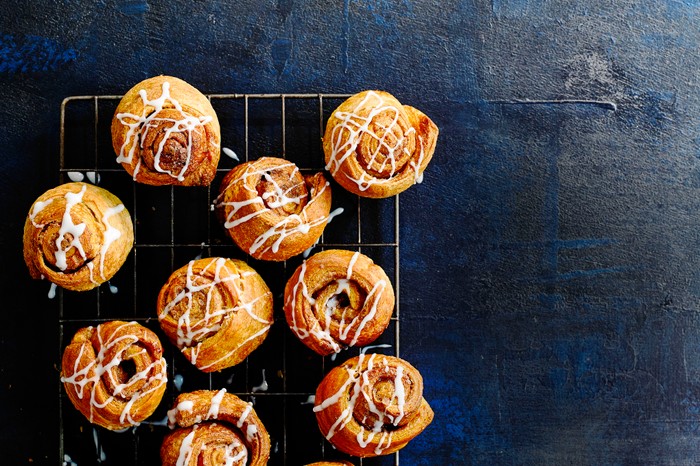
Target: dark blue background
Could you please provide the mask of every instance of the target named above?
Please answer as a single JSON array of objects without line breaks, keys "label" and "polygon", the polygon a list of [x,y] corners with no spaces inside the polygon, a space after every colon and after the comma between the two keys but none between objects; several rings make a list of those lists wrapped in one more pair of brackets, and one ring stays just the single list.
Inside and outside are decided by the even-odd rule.
[{"label": "dark blue background", "polygon": [[0,403],[2,464],[58,464],[58,396],[47,396],[41,387],[56,387],[58,343],[56,317],[45,312],[46,287],[29,281],[21,254],[21,230],[29,206],[39,194],[57,183],[59,108],[63,97],[79,94],[120,94],[137,82],[156,74],[178,75],[206,93],[323,92],[351,93],[370,88],[387,90],[430,115],[441,129],[435,156],[422,183],[402,195],[401,228],[401,355],[420,369],[426,379],[425,396],[437,412],[433,425],[402,452],[402,464],[700,464],[700,268],[700,86],[700,4],[693,0],[630,0],[574,2],[543,0],[387,1],[381,0],[238,2],[55,1],[41,0],[0,3],[0,127],[3,265],[0,269],[4,303],[0,339]]}]

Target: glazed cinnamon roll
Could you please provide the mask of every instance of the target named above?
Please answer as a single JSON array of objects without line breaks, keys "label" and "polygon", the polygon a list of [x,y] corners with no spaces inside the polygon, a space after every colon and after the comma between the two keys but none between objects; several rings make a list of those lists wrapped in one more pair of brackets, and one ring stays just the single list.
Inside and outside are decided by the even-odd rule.
[{"label": "glazed cinnamon roll", "polygon": [[165,437],[161,445],[160,454],[163,466],[262,466],[266,465],[270,454],[270,440],[267,431],[250,403],[246,402],[222,389],[218,391],[202,390],[179,395],[174,406],[168,413],[168,425],[173,431]]},{"label": "glazed cinnamon roll", "polygon": [[368,457],[390,454],[403,448],[432,422],[434,413],[423,397],[423,380],[418,370],[406,361],[396,357],[377,354],[361,354],[330,370],[316,390],[314,411],[322,434],[339,450],[353,456]]},{"label": "glazed cinnamon roll", "polygon": [[85,291],[96,287],[112,278],[124,263],[133,246],[134,238],[132,219],[123,203],[113,193],[94,185],[78,182],[70,182],[51,189],[42,194],[32,205],[25,221],[23,239],[23,255],[31,277],[35,279],[45,279],[68,290]]},{"label": "glazed cinnamon roll", "polygon": [[147,328],[135,322],[109,321],[93,327],[79,329],[63,352],[61,370],[61,381],[71,402],[90,422],[111,430],[119,430],[140,424],[156,410],[164,394],[167,380],[166,363],[162,355],[162,346],[156,334]]},{"label": "glazed cinnamon roll", "polygon": [[364,346],[376,340],[387,328],[394,310],[395,298],[391,282],[383,269],[362,253],[343,250],[327,250],[315,254],[303,262],[287,282],[284,293],[284,308],[287,324],[300,341],[320,355],[336,353],[350,346]]},{"label": "glazed cinnamon roll", "polygon": [[232,240],[244,251],[259,260],[282,261],[299,254],[313,246],[320,237],[327,223],[333,215],[340,213],[342,208],[331,213],[331,188],[323,173],[303,175],[294,163],[280,158],[265,157],[236,166],[224,177],[214,204],[217,215]]},{"label": "glazed cinnamon roll", "polygon": [[410,106],[402,105],[392,94],[377,90],[368,90],[354,95],[341,104],[328,119],[323,140],[326,168],[337,182],[346,189],[360,196],[374,198],[386,198],[404,191],[414,184],[422,182],[424,172],[434,153],[439,130],[432,120],[420,111]]},{"label": "glazed cinnamon roll", "polygon": [[161,289],[157,301],[157,309],[160,326],[169,339],[191,363],[204,372],[219,371],[237,364],[243,360],[264,341],[273,322],[273,300],[271,292],[260,275],[243,261],[219,257],[194,260],[173,272]]},{"label": "glazed cinnamon roll", "polygon": [[111,130],[113,148],[117,156],[117,160],[137,182],[153,185],[207,186],[214,180],[220,156],[220,128],[217,116],[210,102],[201,92],[185,81],[171,76],[155,76],[142,81],[131,88],[122,98],[112,119]]}]

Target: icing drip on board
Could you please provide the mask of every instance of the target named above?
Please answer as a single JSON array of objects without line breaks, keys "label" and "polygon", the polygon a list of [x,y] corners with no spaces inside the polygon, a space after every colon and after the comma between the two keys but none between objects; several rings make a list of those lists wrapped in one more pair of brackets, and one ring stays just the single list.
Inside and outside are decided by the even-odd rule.
[{"label": "icing drip on board", "polygon": [[[170,127],[166,130],[154,156],[154,169],[161,173],[165,173],[179,181],[183,181],[185,173],[189,167],[192,156],[192,132],[199,127],[203,127],[213,119],[211,116],[196,117],[185,113],[180,103],[170,95],[170,82],[166,81],[162,83],[162,92],[159,98],[149,99],[145,89],[139,90],[139,95],[142,99],[143,107],[141,114],[137,115],[132,113],[119,113],[115,116],[123,125],[128,127],[124,143],[117,158],[117,162],[131,164],[137,148],[143,148],[143,142],[149,130],[163,123],[169,123]],[[185,162],[179,172],[175,173],[160,166],[160,159],[167,140],[175,133],[186,133],[187,142]],[[164,108],[173,108],[180,112],[181,119],[157,117]],[[135,180],[140,167],[141,160],[138,160],[133,175]],[[130,145],[128,154],[125,150]]]}]

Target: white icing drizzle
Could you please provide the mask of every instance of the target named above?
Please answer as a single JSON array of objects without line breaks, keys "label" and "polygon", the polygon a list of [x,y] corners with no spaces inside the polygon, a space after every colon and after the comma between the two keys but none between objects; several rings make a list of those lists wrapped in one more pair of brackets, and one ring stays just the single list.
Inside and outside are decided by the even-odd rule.
[{"label": "white icing drizzle", "polygon": [[118,292],[118,287],[115,286],[111,284],[109,284],[109,289],[112,294],[117,294]]},{"label": "white icing drizzle", "polygon": [[[208,412],[203,419],[200,416],[196,417],[192,430],[185,438],[181,444],[177,464],[187,465],[193,453],[192,443],[195,436],[195,432],[202,421],[209,420],[218,419],[222,401],[226,393],[226,389],[222,388],[212,397]],[[225,465],[243,464],[247,464],[248,454],[247,447],[238,441],[225,446],[224,454],[222,459]],[[252,410],[252,403],[247,403],[245,408],[236,423],[237,428],[245,431],[248,442],[252,442],[255,435],[258,431],[256,425],[247,423],[247,419]],[[192,412],[194,406],[194,402],[190,400],[182,401],[175,407],[168,412],[168,422],[170,427],[175,429],[177,414],[181,411]],[[207,449],[207,445],[202,445],[201,450]],[[241,449],[235,453],[238,448]]]},{"label": "white icing drizzle", "polygon": [[252,409],[252,403],[247,403],[247,405],[240,417],[236,425],[240,430],[243,426],[249,414],[251,413]]},{"label": "white icing drizzle", "polygon": [[248,442],[250,442],[255,438],[253,437],[257,434],[258,430],[255,424],[249,424],[246,429],[246,438]]},{"label": "white icing drizzle", "polygon": [[121,237],[121,231],[110,224],[108,219],[112,216],[121,212],[126,208],[122,203],[118,205],[107,209],[102,219],[103,224],[107,227],[104,233],[104,240],[100,252],[100,274],[103,280],[105,280],[104,269],[104,261],[108,250],[112,243]]},{"label": "white icing drizzle", "polygon": [[[400,116],[400,111],[396,106],[388,104],[380,95],[373,91],[369,91],[353,110],[348,112],[338,111],[334,115],[339,121],[333,129],[331,134],[332,152],[326,167],[334,177],[346,160],[354,154],[363,135],[368,135],[376,140],[376,146],[366,166],[372,166],[383,151],[385,157],[380,166],[382,173],[389,163],[391,167],[388,178],[377,178],[361,173],[360,178],[353,178],[346,174],[347,178],[358,185],[359,191],[365,191],[373,185],[389,182],[395,175],[397,171],[397,150],[403,146],[405,138],[415,132],[415,128],[410,128],[392,143],[386,141],[386,137],[398,124]],[[388,126],[381,127],[385,131],[381,137],[369,129],[374,117],[384,112],[393,113],[393,118]],[[367,105],[373,107],[365,118],[357,112]],[[407,147],[402,150],[407,154]]]},{"label": "white icing drizzle", "polygon": [[[85,260],[86,257],[84,250],[80,241],[80,237],[83,233],[86,227],[85,223],[74,224],[70,212],[73,207],[81,201],[88,185],[83,185],[82,189],[77,193],[69,192],[65,194],[66,206],[59,231],[59,235],[56,241],[56,249],[55,253],[56,265],[62,272],[67,268],[66,253],[74,246]],[[63,249],[62,244],[65,238],[66,234],[71,234],[72,238],[67,248]]]},{"label": "white icing drizzle", "polygon": [[97,456],[97,462],[100,463],[106,461],[106,455],[104,451],[102,446],[99,441],[97,429],[93,427],[93,440],[95,445]]},{"label": "white icing drizzle", "polygon": [[425,157],[424,143],[422,136],[419,135],[418,138],[419,138],[420,152],[418,159],[414,162],[413,160],[410,161],[410,165],[414,171],[414,184],[418,184],[422,183],[423,179],[423,173],[421,170],[421,166]]},{"label": "white icing drizzle", "polygon": [[223,459],[224,461],[224,466],[232,466],[235,464],[246,464],[248,455],[247,448],[243,448],[235,455],[232,454],[236,445],[234,446],[227,446]]},{"label": "white icing drizzle", "polygon": [[[163,358],[155,360],[141,371],[136,373],[125,384],[119,384],[112,378],[116,390],[101,405],[97,400],[97,393],[101,377],[106,374],[113,378],[111,370],[122,362],[122,354],[128,349],[130,345],[138,342],[138,336],[127,334],[118,337],[114,336],[125,326],[137,324],[133,322],[121,324],[111,335],[104,336],[102,331],[97,331],[97,337],[100,344],[100,350],[92,361],[79,370],[87,343],[82,345],[74,363],[73,372],[70,376],[61,376],[61,383],[73,385],[79,400],[86,396],[85,387],[92,384],[89,392],[90,410],[89,419],[92,423],[95,409],[101,409],[113,403],[119,402],[116,398],[120,393],[133,384],[141,380],[146,380],[148,384],[152,384],[151,388],[134,393],[124,405],[120,414],[120,422],[129,424],[133,426],[140,424],[132,418],[131,409],[137,401],[155,391],[167,382],[166,363]],[[128,341],[109,361],[105,360],[110,350],[124,340]]]},{"label": "white icing drizzle", "polygon": [[370,350],[378,348],[391,348],[391,344],[376,344],[378,345],[373,345],[364,347],[360,349],[360,353],[363,354]]},{"label": "white icing drizzle", "polygon": [[175,407],[167,411],[167,416],[169,425],[174,425],[176,422],[176,417],[179,412],[192,412],[194,405],[193,401],[189,400],[184,400],[179,402]]},{"label": "white icing drizzle", "polygon": [[252,442],[254,438],[255,434],[257,434],[258,430],[254,423],[247,423],[247,419],[253,408],[253,404],[248,402],[245,409],[239,418],[238,422],[236,423],[236,427],[242,430],[245,425],[245,430],[246,438],[248,442]]},{"label": "white icing drizzle", "polygon": [[180,447],[179,452],[178,458],[176,462],[176,466],[184,466],[188,464],[191,456],[193,452],[192,445],[198,425],[194,425],[190,432],[183,440]]},{"label": "white icing drizzle", "polygon": [[262,381],[259,385],[252,387],[251,391],[254,393],[258,391],[267,391],[269,387],[267,381],[265,377],[265,369],[262,369]]},{"label": "white icing drizzle", "polygon": [[405,414],[406,390],[403,381],[404,370],[402,366],[397,367],[394,382],[394,391],[388,403],[387,408],[392,405],[395,399],[398,410],[398,415],[394,416],[377,408],[372,399],[372,390],[367,389],[370,383],[368,375],[376,363],[384,366],[384,371],[388,372],[390,367],[388,360],[380,355],[371,353],[367,362],[367,367],[365,371],[361,370],[364,360],[367,356],[361,351],[357,364],[354,368],[346,366],[347,378],[338,391],[314,406],[313,411],[320,412],[339,402],[342,397],[350,395],[348,406],[342,412],[325,435],[328,440],[345,427],[353,418],[353,412],[358,399],[361,395],[366,402],[369,410],[376,418],[373,427],[369,429],[362,425],[356,436],[356,442],[365,449],[376,436],[380,436],[374,451],[378,455],[390,447],[392,440],[392,432],[384,429],[386,425],[398,426]]},{"label": "white icing drizzle", "polygon": [[174,377],[173,382],[174,387],[179,391],[183,390],[182,389],[182,385],[184,381],[184,377],[180,374],[176,374]]},{"label": "white icing drizzle", "polygon": [[94,171],[89,171],[85,173],[89,181],[93,184],[98,184],[100,180],[100,178],[99,174]]},{"label": "white icing drizzle", "polygon": [[[215,333],[221,328],[218,317],[243,310],[254,320],[264,324],[269,328],[272,322],[262,318],[253,312],[253,307],[259,300],[268,298],[270,292],[262,295],[249,302],[239,301],[233,308],[213,309],[211,305],[212,294],[220,284],[229,284],[234,287],[239,298],[243,295],[243,291],[238,281],[255,273],[251,271],[247,272],[229,273],[222,277],[222,270],[230,271],[227,267],[225,258],[220,257],[211,259],[198,275],[194,273],[193,267],[196,260],[189,261],[186,276],[186,285],[164,308],[158,316],[160,320],[165,319],[174,307],[185,299],[188,306],[178,319],[177,344],[181,351],[191,347],[191,361],[195,363],[198,355],[200,342],[192,347],[193,343],[203,336]],[[199,292],[206,292],[206,300],[204,316],[201,320],[192,322],[191,313],[194,301],[193,296]],[[195,284],[196,276],[205,276],[213,265],[214,269],[214,276],[212,280],[206,280],[201,284]],[[195,330],[198,325],[202,326]]]},{"label": "white icing drizzle", "polygon": [[35,222],[35,218],[43,209],[54,201],[54,198],[50,198],[45,201],[36,201],[29,216],[29,218],[35,228],[42,228],[45,224],[38,224]]},{"label": "white icing drizzle", "polygon": [[55,283],[51,283],[51,285],[48,294],[48,298],[50,299],[54,299],[56,295],[57,286]]},{"label": "white icing drizzle", "polygon": [[239,158],[235,152],[231,149],[227,147],[223,147],[222,150],[223,153],[232,159],[236,161],[239,161]]},{"label": "white icing drizzle", "polygon": [[[287,196],[292,190],[302,184],[295,184],[284,191],[275,181],[269,173],[289,167],[294,167],[289,177],[290,181],[299,170],[294,163],[285,163],[269,169],[253,170],[253,165],[247,166],[244,172],[239,178],[232,180],[229,184],[215,200],[214,205],[220,208],[230,208],[224,223],[224,228],[229,229],[234,228],[273,209],[281,207],[289,203],[301,204],[303,196],[293,197]],[[261,250],[261,255],[270,250],[274,253],[278,252],[282,242],[288,237],[294,234],[307,234],[311,228],[330,222],[334,217],[342,213],[345,209],[339,208],[325,216],[315,219],[307,219],[307,212],[310,207],[330,185],[327,181],[319,192],[311,198],[300,214],[291,214],[287,216],[254,239],[248,251],[252,255],[262,248],[269,240],[275,238],[272,244]],[[261,197],[257,191],[246,186],[247,190],[256,196],[240,201],[232,201],[226,202],[222,200],[228,187],[234,184],[241,183],[245,186],[245,180],[252,176],[263,178],[273,186],[273,191],[263,193]],[[236,218],[239,211],[245,206],[260,204],[261,208],[239,218]]]},{"label": "white icing drizzle", "polygon": [[[123,125],[128,127],[124,143],[117,158],[117,162],[131,164],[137,147],[142,147],[143,142],[149,130],[162,122],[167,122],[172,124],[166,131],[159,145],[154,157],[154,169],[161,173],[166,173],[179,181],[184,181],[184,174],[189,167],[192,155],[192,132],[198,127],[202,127],[213,120],[211,116],[196,117],[185,113],[178,101],[170,95],[170,84],[167,80],[162,83],[162,92],[159,98],[149,100],[145,89],[140,89],[139,94],[143,103],[143,108],[140,115],[129,113],[118,113],[116,116]],[[186,133],[187,139],[187,156],[181,170],[177,174],[160,167],[160,158],[166,142],[173,133]],[[164,118],[156,116],[166,107],[168,103],[182,114],[180,119]],[[134,180],[139,170],[141,160],[139,159],[134,171]],[[125,154],[126,148],[130,144],[129,152]]]},{"label": "white icing drizzle", "polygon": [[[72,208],[82,202],[88,186],[84,184],[79,192],[67,192],[64,196],[66,203],[55,245],[56,249],[54,253],[57,267],[63,272],[67,267],[67,252],[74,247],[85,261],[86,255],[80,239],[87,227],[86,223],[74,223],[71,214]],[[109,218],[125,210],[123,203],[107,209],[101,220],[105,228],[102,245],[100,249],[100,275],[103,281],[107,280],[104,274],[104,262],[110,246],[123,235],[120,230],[109,223]],[[29,218],[35,228],[43,228],[46,224],[40,224],[35,221],[36,216],[55,200],[50,198],[45,201],[36,201],[31,212]],[[86,262],[89,272],[89,278],[92,283],[99,284],[95,279],[93,273],[94,262]],[[63,243],[69,233],[73,238],[64,250]],[[109,289],[116,294],[116,287]]]},{"label": "white icing drizzle", "polygon": [[83,181],[84,177],[83,173],[76,171],[71,171],[67,172],[67,175],[70,180],[74,182],[79,182]]},{"label": "white icing drizzle", "polygon": [[[348,265],[345,279],[339,279],[335,281],[336,288],[326,301],[323,311],[323,323],[318,322],[318,326],[313,325],[308,329],[298,326],[296,316],[296,297],[300,286],[301,294],[310,306],[316,306],[317,302],[310,294],[304,279],[306,271],[306,261],[302,262],[299,277],[287,301],[287,306],[291,306],[292,323],[290,327],[301,341],[312,335],[320,340],[328,343],[336,354],[344,349],[331,334],[332,314],[338,303],[338,296],[350,291],[350,282],[352,278],[353,268],[361,253],[356,251],[351,258]],[[351,347],[356,345],[365,326],[373,319],[376,314],[381,297],[387,284],[384,280],[378,280],[366,296],[363,308],[372,303],[368,311],[358,325],[358,320],[363,312],[358,313],[350,322],[346,322],[345,311],[341,317],[338,328],[338,340],[345,341],[349,338],[350,332],[354,330],[352,339],[347,346]]]},{"label": "white icing drizzle", "polygon": [[63,466],[78,466],[78,464],[74,462],[73,461],[71,457],[67,454],[64,454],[63,462]]},{"label": "white icing drizzle", "polygon": [[302,405],[309,404],[315,404],[315,395],[309,395],[305,401],[301,402]]},{"label": "white icing drizzle", "polygon": [[217,393],[211,400],[210,408],[207,414],[206,419],[217,419],[219,414],[220,406],[224,396],[226,393],[226,389],[222,387]]}]

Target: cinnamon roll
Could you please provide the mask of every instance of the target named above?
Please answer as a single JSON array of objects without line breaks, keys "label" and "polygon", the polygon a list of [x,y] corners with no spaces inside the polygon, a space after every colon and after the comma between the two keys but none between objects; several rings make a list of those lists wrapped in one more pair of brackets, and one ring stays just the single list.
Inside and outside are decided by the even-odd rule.
[{"label": "cinnamon roll", "polygon": [[173,431],[166,436],[161,444],[160,454],[163,466],[215,466],[219,465],[236,466],[266,466],[270,453],[270,440],[267,431],[250,403],[246,402],[222,389],[218,391],[210,390],[202,390],[180,394],[177,398],[174,406],[168,413],[168,425]]},{"label": "cinnamon roll", "polygon": [[374,198],[386,198],[404,191],[413,185],[422,181],[424,172],[434,153],[439,130],[430,118],[420,111],[410,106],[402,105],[392,94],[377,90],[367,90],[354,95],[339,105],[327,121],[323,142],[327,170],[338,183],[346,189],[360,196]]},{"label": "cinnamon roll", "polygon": [[162,329],[169,339],[191,363],[204,372],[219,371],[237,364],[243,360],[264,341],[273,322],[273,300],[271,292],[260,275],[243,261],[219,257],[194,260],[173,272],[159,292],[157,303],[158,320]]},{"label": "cinnamon roll", "polygon": [[316,390],[314,411],[322,434],[340,451],[357,457],[370,457],[390,454],[403,448],[432,422],[434,413],[423,396],[423,380],[418,370],[406,361],[396,357],[377,354],[361,354],[330,370]]},{"label": "cinnamon roll", "polygon": [[393,313],[395,302],[394,291],[390,280],[383,269],[366,256],[358,252],[334,249],[316,253],[301,264],[287,282],[284,292],[284,308],[287,324],[300,341],[320,355],[336,353],[350,346],[364,346],[376,340],[386,329]]},{"label": "cinnamon roll", "polygon": [[32,204],[25,222],[23,237],[23,255],[31,277],[35,279],[45,279],[68,290],[81,291],[90,290],[111,279],[122,266],[133,247],[134,240],[133,225],[129,212],[119,198],[110,192],[97,186],[80,182],[70,182],[48,190]]},{"label": "cinnamon roll", "polygon": [[280,158],[263,157],[254,161],[241,164],[227,173],[222,182],[214,204],[217,215],[232,240],[244,251],[257,259],[273,261],[282,261],[299,254],[313,246],[320,237],[328,221],[343,210],[341,208],[331,213],[331,187],[322,172],[311,175],[303,175],[294,163]]},{"label": "cinnamon roll", "polygon": [[164,394],[167,380],[166,363],[162,355],[162,346],[156,334],[147,328],[135,322],[109,321],[94,327],[86,327],[77,331],[62,354],[61,379],[68,397],[74,406],[92,423],[111,430],[119,430],[140,424],[156,410]]},{"label": "cinnamon roll", "polygon": [[201,92],[185,81],[171,76],[156,76],[144,80],[132,87],[123,97],[117,107],[111,123],[112,144],[118,161],[137,182],[153,185],[207,186],[213,181],[220,158],[220,128],[218,118],[210,102]]}]

